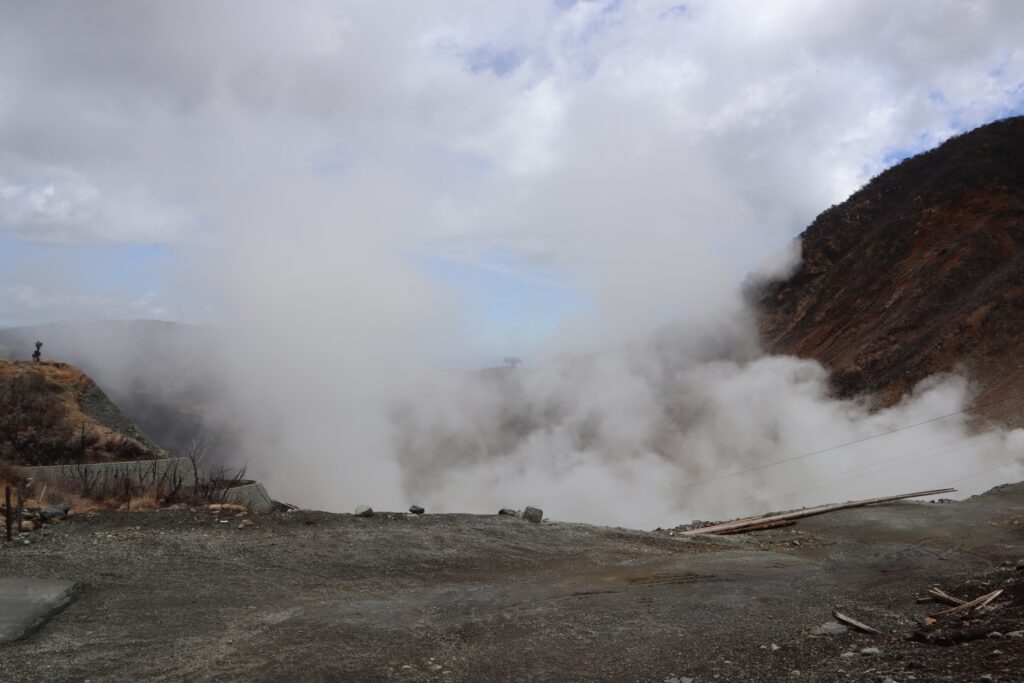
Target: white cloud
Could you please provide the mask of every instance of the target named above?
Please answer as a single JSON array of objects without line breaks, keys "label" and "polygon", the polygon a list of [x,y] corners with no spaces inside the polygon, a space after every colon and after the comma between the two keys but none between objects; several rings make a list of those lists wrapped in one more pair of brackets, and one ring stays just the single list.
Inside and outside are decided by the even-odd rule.
[{"label": "white cloud", "polygon": [[104,191],[78,173],[49,169],[34,173],[26,179],[13,181],[0,176],[0,229],[26,242],[69,244],[87,242],[166,242],[183,240],[190,231],[191,223],[184,209],[158,204],[141,191],[130,192],[120,188]]},{"label": "white cloud", "polygon": [[157,292],[147,292],[133,298],[120,296],[85,294],[65,290],[28,285],[0,286],[0,320],[17,320],[24,325],[59,320],[130,319],[166,320],[172,317],[171,311],[160,301]]}]

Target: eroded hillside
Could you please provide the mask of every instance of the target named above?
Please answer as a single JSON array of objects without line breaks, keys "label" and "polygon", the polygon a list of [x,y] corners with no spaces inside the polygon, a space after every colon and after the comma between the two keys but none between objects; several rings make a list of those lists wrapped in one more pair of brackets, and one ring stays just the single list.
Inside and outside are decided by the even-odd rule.
[{"label": "eroded hillside", "polygon": [[870,393],[891,404],[920,381],[936,373],[964,370],[977,386],[975,405],[979,414],[1007,424],[1021,425],[1024,411],[1024,117],[1015,117],[984,126],[887,170],[841,204],[824,211],[800,237],[804,258],[790,278],[762,286],[753,294],[759,309],[762,343],[767,351],[817,359],[833,371],[835,391],[842,396]]}]

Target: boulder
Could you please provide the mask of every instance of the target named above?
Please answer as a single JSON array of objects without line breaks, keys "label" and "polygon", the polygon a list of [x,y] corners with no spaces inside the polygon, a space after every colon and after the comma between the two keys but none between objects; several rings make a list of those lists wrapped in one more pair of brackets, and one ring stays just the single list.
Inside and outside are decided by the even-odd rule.
[{"label": "boulder", "polygon": [[422,506],[416,505],[412,505],[409,509],[410,514],[418,515],[422,514],[426,511]]},{"label": "boulder", "polygon": [[358,517],[371,517],[375,514],[371,507],[365,505],[361,505],[356,508],[354,515]]},{"label": "boulder", "polygon": [[543,518],[543,511],[537,507],[527,506],[523,512],[523,519],[535,523],[540,523]]},{"label": "boulder", "polygon": [[847,633],[847,629],[843,624],[833,621],[831,622],[827,622],[811,630],[811,634],[817,636],[840,635]]},{"label": "boulder", "polygon": [[514,516],[518,514],[516,510],[508,508],[501,508],[498,513],[499,515]]},{"label": "boulder", "polygon": [[68,516],[70,509],[70,505],[66,501],[56,506],[41,509],[38,514],[40,518],[44,520],[55,519],[63,519]]}]

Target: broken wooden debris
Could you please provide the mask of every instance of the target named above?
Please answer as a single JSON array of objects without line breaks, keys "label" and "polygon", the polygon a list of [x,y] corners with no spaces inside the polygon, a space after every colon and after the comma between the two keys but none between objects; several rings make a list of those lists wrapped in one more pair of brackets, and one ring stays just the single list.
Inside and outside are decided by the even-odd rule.
[{"label": "broken wooden debris", "polygon": [[784,513],[759,516],[683,531],[681,535],[687,536],[705,534],[744,533],[754,527],[764,528],[763,525],[780,521],[793,520],[840,510],[918,497],[928,496],[954,492],[955,488],[940,489],[924,491],[836,504],[830,504]]},{"label": "broken wooden debris", "polygon": [[881,635],[881,631],[867,625],[835,610],[832,613],[835,619],[856,630],[873,635]]},{"label": "broken wooden debris", "polygon": [[929,597],[934,600],[948,605],[957,606],[964,605],[967,601],[957,598],[946,593],[937,587],[932,587],[927,592]]},{"label": "broken wooden debris", "polygon": [[731,530],[721,531],[716,535],[725,535],[750,532],[752,531],[765,530],[789,526],[796,525],[796,520],[777,520],[753,525]]},{"label": "broken wooden debris", "polygon": [[934,618],[978,610],[986,606],[998,597],[1003,593],[1003,589],[998,589],[973,600],[939,612],[931,615]]}]

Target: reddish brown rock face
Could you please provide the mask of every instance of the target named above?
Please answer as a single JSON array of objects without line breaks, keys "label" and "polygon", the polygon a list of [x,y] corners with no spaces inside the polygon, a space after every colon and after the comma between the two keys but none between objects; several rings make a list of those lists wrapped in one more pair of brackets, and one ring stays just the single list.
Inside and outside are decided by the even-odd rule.
[{"label": "reddish brown rock face", "polygon": [[892,403],[921,380],[933,374],[964,369],[979,391],[975,401],[979,414],[1011,425],[1024,423],[1024,117],[1015,117],[984,126],[887,170],[841,204],[824,211],[800,237],[804,256],[798,270],[787,280],[763,284],[751,293],[759,311],[762,344],[767,352],[814,358],[833,370],[835,391],[842,396],[871,393],[883,404]]}]

